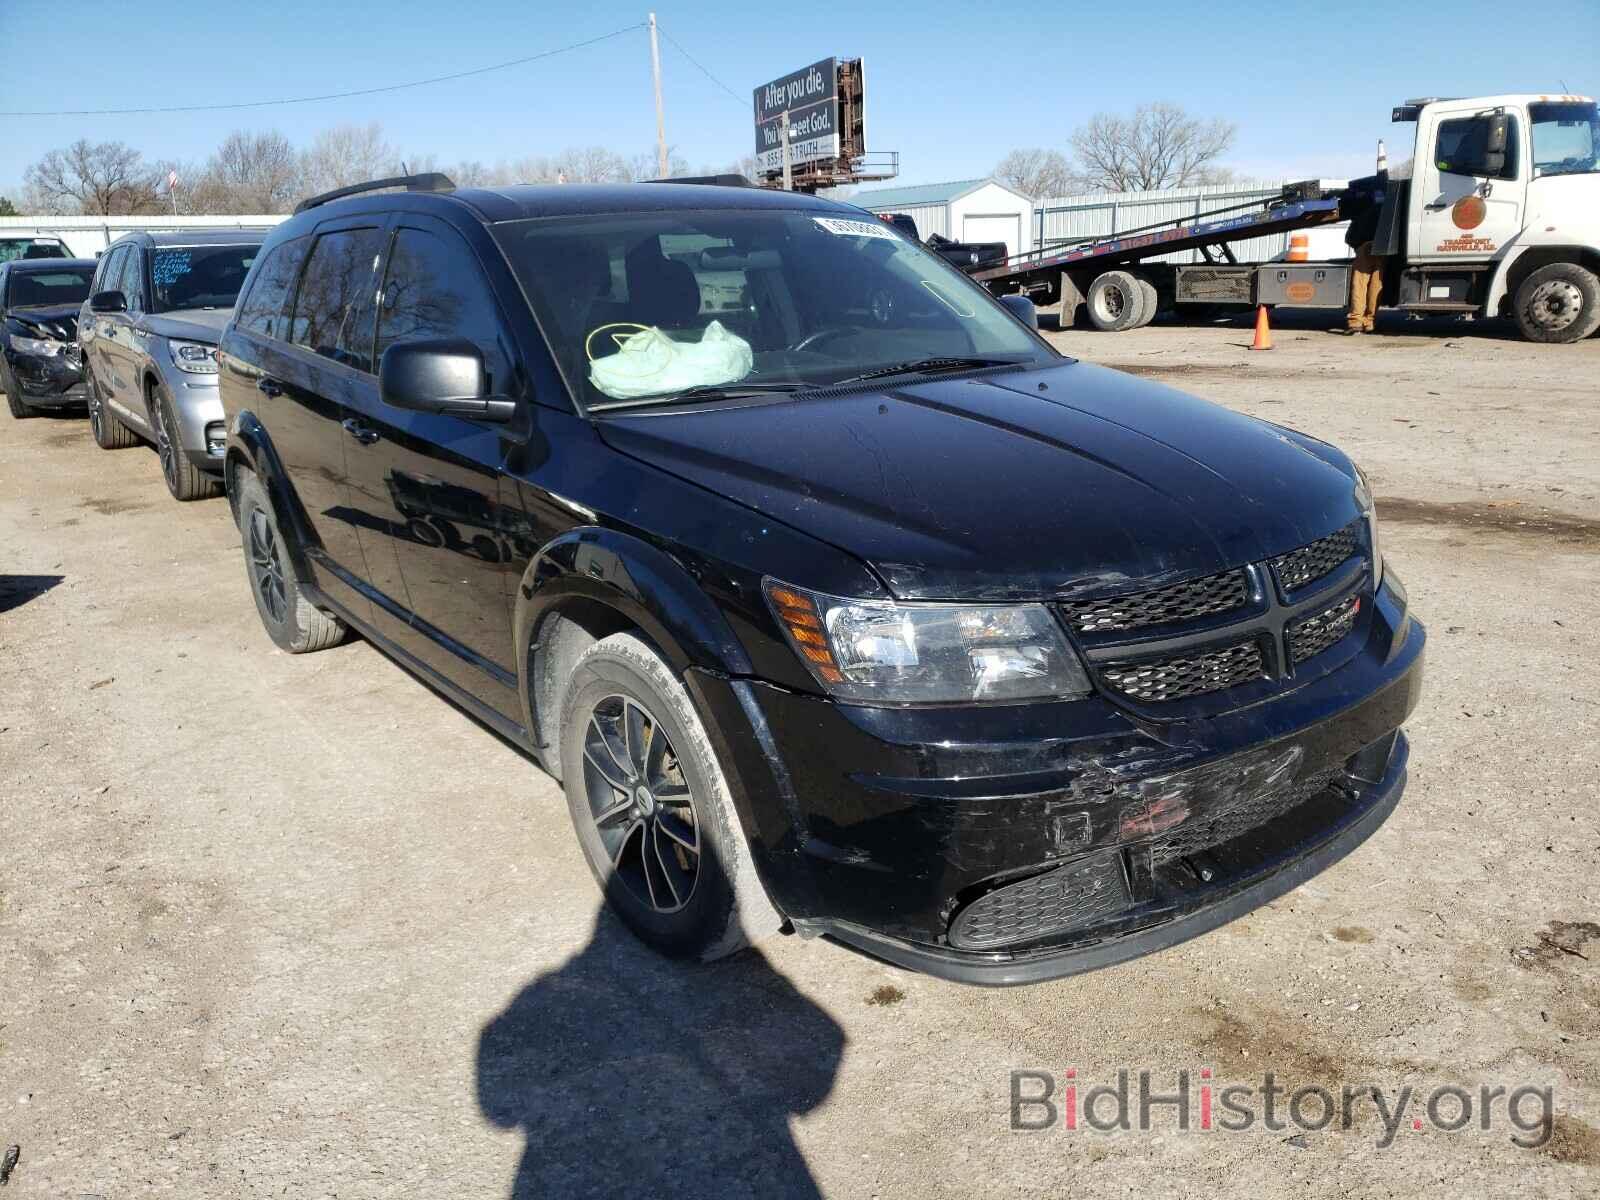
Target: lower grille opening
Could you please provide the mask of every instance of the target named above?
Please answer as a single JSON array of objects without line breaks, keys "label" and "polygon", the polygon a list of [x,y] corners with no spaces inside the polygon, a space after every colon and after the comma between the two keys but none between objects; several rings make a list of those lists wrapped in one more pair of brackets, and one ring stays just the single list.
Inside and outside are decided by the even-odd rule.
[{"label": "lower grille opening", "polygon": [[958,913],[950,928],[949,941],[954,948],[969,950],[995,949],[1024,943],[1085,926],[1125,908],[1130,902],[1120,851],[1113,850],[995,889],[974,900]]},{"label": "lower grille opening", "polygon": [[1342,768],[1333,768],[1308,777],[1285,788],[1247,798],[1235,806],[1220,812],[1209,812],[1200,818],[1182,823],[1151,844],[1152,864],[1156,866],[1224,844],[1300,806],[1327,788],[1342,774]]}]

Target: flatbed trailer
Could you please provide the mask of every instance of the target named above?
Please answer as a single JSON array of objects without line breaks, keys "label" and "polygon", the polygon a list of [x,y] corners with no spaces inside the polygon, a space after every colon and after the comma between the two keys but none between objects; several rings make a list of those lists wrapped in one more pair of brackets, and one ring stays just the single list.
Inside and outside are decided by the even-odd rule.
[{"label": "flatbed trailer", "polygon": [[[1004,263],[968,271],[994,294],[1024,293],[1039,306],[1061,304],[1062,325],[1071,324],[1082,304],[1092,325],[1113,332],[1149,323],[1159,310],[1188,305],[1266,305],[1293,307],[1340,307],[1348,291],[1348,262],[1289,262],[1239,263],[1232,254],[1232,242],[1338,222],[1345,184],[1336,190],[1314,181],[1287,185],[1280,195],[1123,232],[1113,237],[1013,256]],[[1159,263],[1148,260],[1193,248],[1205,261],[1191,264]]]}]

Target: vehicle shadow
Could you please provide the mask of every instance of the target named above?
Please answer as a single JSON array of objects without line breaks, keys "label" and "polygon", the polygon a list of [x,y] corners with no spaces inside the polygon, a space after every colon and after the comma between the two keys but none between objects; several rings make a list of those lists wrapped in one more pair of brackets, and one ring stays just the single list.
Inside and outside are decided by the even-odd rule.
[{"label": "vehicle shadow", "polygon": [[19,607],[60,584],[65,577],[58,575],[0,575],[0,614]]},{"label": "vehicle shadow", "polygon": [[527,1143],[509,1196],[514,1200],[551,1196],[722,1196],[820,1197],[820,1191],[792,1137],[790,1119],[816,1108],[832,1089],[846,1039],[840,1025],[788,983],[755,949],[713,966],[670,961],[645,948],[607,911],[600,912],[590,943],[567,963],[529,983],[481,1032],[477,1056],[477,1099],[483,1115],[497,1127],[521,1129]]}]

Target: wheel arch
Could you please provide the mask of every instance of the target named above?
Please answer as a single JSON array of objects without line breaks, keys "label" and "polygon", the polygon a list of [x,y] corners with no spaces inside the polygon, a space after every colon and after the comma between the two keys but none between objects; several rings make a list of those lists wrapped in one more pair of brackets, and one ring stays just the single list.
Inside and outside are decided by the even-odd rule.
[{"label": "wheel arch", "polygon": [[298,583],[307,584],[315,582],[304,549],[314,543],[303,508],[267,432],[253,413],[244,410],[230,421],[223,466],[225,492],[236,526],[239,520],[238,501],[238,476],[241,468],[255,475],[266,494],[279,528],[289,533],[287,552]]},{"label": "wheel arch", "polygon": [[1486,299],[1485,309],[1488,314],[1510,317],[1517,290],[1528,275],[1541,268],[1555,263],[1570,262],[1579,265],[1600,276],[1600,248],[1577,244],[1563,245],[1533,245],[1524,247],[1519,253],[1506,259]]},{"label": "wheel arch", "polygon": [[597,527],[578,527],[549,542],[533,557],[519,582],[515,598],[514,631],[518,653],[519,686],[525,727],[548,771],[561,778],[558,718],[571,665],[589,644],[615,632],[633,631],[650,643],[677,676],[696,667],[734,676],[751,673],[749,658],[727,620],[681,564],[656,547],[629,534]]}]

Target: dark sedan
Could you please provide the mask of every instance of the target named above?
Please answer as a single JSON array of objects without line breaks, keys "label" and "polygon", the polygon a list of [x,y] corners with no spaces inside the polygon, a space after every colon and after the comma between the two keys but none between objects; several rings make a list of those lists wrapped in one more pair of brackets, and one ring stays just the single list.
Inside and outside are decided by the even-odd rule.
[{"label": "dark sedan", "polygon": [[29,258],[0,263],[0,386],[6,393],[11,414],[18,419],[34,415],[38,410],[80,405],[85,401],[81,357],[77,340],[78,311],[89,292],[96,265],[92,259]]}]

